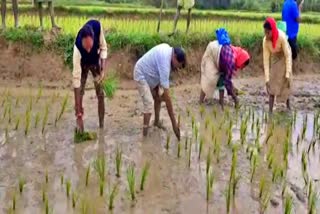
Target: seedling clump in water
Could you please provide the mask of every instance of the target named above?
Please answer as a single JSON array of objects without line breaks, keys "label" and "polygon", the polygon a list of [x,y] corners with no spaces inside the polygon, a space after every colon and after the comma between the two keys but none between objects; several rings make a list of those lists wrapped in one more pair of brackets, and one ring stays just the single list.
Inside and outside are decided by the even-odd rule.
[{"label": "seedling clump in water", "polygon": [[105,155],[99,155],[95,161],[94,162],[94,168],[98,174],[100,181],[105,181],[106,169],[106,162]]},{"label": "seedling clump in water", "polygon": [[118,186],[116,183],[113,187],[109,196],[109,200],[108,207],[109,211],[113,210],[114,206],[114,201],[118,193]]},{"label": "seedling clump in water", "polygon": [[135,196],[135,170],[133,165],[130,165],[127,171],[127,179],[129,190],[130,196],[132,201],[134,201],[136,197]]},{"label": "seedling clump in water", "polygon": [[115,159],[116,163],[116,175],[119,179],[120,176],[122,163],[122,152],[120,148],[117,148],[116,155],[116,161]]},{"label": "seedling clump in water", "polygon": [[286,196],[285,200],[284,213],[285,214],[291,214],[293,209],[293,200],[291,196]]},{"label": "seedling clump in water", "polygon": [[71,185],[71,181],[68,179],[66,182],[66,195],[68,199],[70,196]]},{"label": "seedling clump in water", "polygon": [[19,188],[20,194],[22,194],[24,186],[26,183],[25,179],[21,177],[19,179]]},{"label": "seedling clump in water", "polygon": [[148,162],[146,162],[142,170],[141,176],[140,189],[142,191],[144,190],[144,186],[145,186],[146,179],[149,173],[150,165]]},{"label": "seedling clump in water", "polygon": [[207,180],[206,185],[207,189],[206,187],[207,192],[206,190],[206,196],[207,202],[209,202],[213,187],[214,177],[214,175],[211,167],[210,166],[206,176]]},{"label": "seedling clump in water", "polygon": [[201,155],[203,148],[204,140],[205,139],[201,138],[200,142],[199,153],[198,157],[199,161],[201,159]]}]

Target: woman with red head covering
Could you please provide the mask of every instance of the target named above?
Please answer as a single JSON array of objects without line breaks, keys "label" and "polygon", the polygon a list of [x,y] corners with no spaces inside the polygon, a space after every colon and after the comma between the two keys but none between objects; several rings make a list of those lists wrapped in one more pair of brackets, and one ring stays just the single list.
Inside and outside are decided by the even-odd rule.
[{"label": "woman with red head covering", "polygon": [[218,41],[210,42],[203,56],[201,66],[201,86],[200,103],[204,102],[205,98],[213,97],[214,92],[217,87],[219,90],[219,101],[222,109],[224,105],[224,86],[229,94],[233,99],[237,108],[238,106],[237,90],[233,87],[232,78],[237,71],[242,69],[249,64],[250,57],[247,51],[239,47],[235,47],[229,44],[221,45]]},{"label": "woman with red head covering", "polygon": [[276,22],[273,18],[267,18],[264,25],[265,36],[263,40],[263,57],[265,77],[267,91],[269,95],[269,110],[271,114],[273,111],[273,107],[275,98],[277,98],[277,101],[283,101],[287,103],[287,108],[290,109],[290,105],[289,96],[291,92],[292,66],[292,60],[291,49],[287,40],[285,33],[277,29]]}]

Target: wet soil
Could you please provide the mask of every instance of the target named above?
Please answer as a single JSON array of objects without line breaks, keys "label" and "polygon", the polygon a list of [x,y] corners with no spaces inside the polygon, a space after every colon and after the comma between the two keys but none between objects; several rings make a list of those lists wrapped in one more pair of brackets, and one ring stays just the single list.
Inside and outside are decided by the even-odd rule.
[{"label": "wet soil", "polygon": [[[263,121],[267,111],[267,100],[262,77],[235,79],[235,85],[246,93],[240,97],[242,108],[237,114],[231,106],[224,112],[219,109],[216,100],[205,106],[205,112],[201,118],[198,102],[199,86],[191,79],[183,85],[173,87],[172,91],[174,107],[177,115],[181,114],[181,158],[177,157],[177,142],[172,131],[169,118],[163,105],[161,116],[167,131],[152,127],[147,138],[141,137],[142,119],[142,104],[132,81],[122,81],[120,89],[113,100],[106,100],[107,108],[104,130],[98,130],[97,102],[90,78],[84,101],[86,130],[98,132],[98,140],[81,144],[73,144],[74,124],[73,99],[72,90],[44,88],[37,103],[39,89],[30,87],[11,87],[10,83],[4,84],[0,91],[1,96],[0,103],[1,123],[0,128],[0,209],[0,213],[9,213],[12,206],[12,197],[16,195],[16,213],[43,213],[45,208],[42,198],[43,189],[47,195],[49,207],[53,213],[81,213],[84,206],[88,206],[88,213],[107,213],[107,200],[112,185],[119,184],[119,191],[115,201],[114,213],[226,213],[226,192],[229,182],[232,154],[232,146],[227,144],[229,123],[233,120],[232,131],[232,144],[238,145],[236,173],[240,178],[234,199],[231,203],[231,213],[260,213],[259,184],[263,176],[267,181],[267,189],[264,194],[270,193],[271,198],[266,213],[283,213],[282,185],[286,183],[286,194],[293,197],[295,213],[306,213],[308,205],[307,193],[301,170],[301,155],[303,150],[307,150],[311,141],[316,140],[315,148],[309,151],[307,170],[315,191],[319,191],[319,140],[314,133],[313,123],[315,113],[318,108],[320,96],[318,81],[320,77],[316,75],[302,75],[295,78],[292,104],[297,113],[296,123],[292,125],[292,133],[285,177],[272,182],[272,169],[268,169],[266,157],[273,144],[274,150],[275,166],[283,166],[283,153],[286,129],[289,119],[294,113],[287,112],[279,103],[274,118],[274,133],[268,144],[264,143],[272,122],[271,118],[267,123]],[[105,186],[105,196],[99,197],[99,177],[93,166],[94,160],[101,154],[106,156],[107,180]],[[210,200],[206,201],[206,158],[210,147],[212,155],[211,165],[214,175],[213,189]],[[126,174],[129,165],[134,165],[136,173],[137,196],[134,202],[129,199]],[[259,161],[252,183],[250,181],[251,171],[248,148],[256,148],[257,137],[260,146]],[[65,183],[61,186],[61,174],[65,180],[71,180],[71,192],[76,192],[78,196],[76,208],[72,208],[71,198],[67,199]],[[140,172],[147,161],[151,166],[144,191],[138,191],[140,182]],[[122,148],[123,160],[120,179],[115,176],[115,156],[117,148]],[[242,146],[239,142],[241,121],[250,114],[246,141]],[[55,118],[60,111],[65,95],[69,97],[67,107],[60,121],[55,126]],[[305,115],[308,115],[306,137],[297,145],[296,140],[302,129]],[[30,108],[30,97],[32,97],[31,123],[30,130],[26,137],[26,110]],[[41,133],[44,108],[49,102],[49,115],[44,134]],[[89,186],[85,187],[85,174],[89,163],[91,167]],[[19,178],[24,178],[26,182],[22,195],[18,189]],[[220,153],[212,153],[215,147],[211,129],[214,129],[216,145],[220,145]],[[191,122],[193,116],[199,131],[197,139]],[[256,137],[257,126],[252,126],[252,121],[256,122],[259,117],[260,136]],[[41,115],[38,127],[34,127],[37,112]],[[21,120],[19,130],[14,130],[17,117]],[[165,149],[167,136],[170,136],[169,151]],[[200,160],[199,155],[201,139],[204,142]],[[192,145],[185,146],[185,139],[191,139]],[[11,104],[10,124],[8,109]],[[190,166],[188,157],[191,148]],[[46,185],[46,173],[49,179]],[[255,119],[251,119],[254,111]]]}]

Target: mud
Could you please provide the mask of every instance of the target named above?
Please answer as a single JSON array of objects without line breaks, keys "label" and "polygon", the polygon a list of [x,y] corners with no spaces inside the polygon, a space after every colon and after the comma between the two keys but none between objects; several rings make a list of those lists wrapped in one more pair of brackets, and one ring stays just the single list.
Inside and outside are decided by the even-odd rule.
[{"label": "mud", "polygon": [[[45,208],[42,199],[42,191],[45,190],[52,213],[80,213],[86,204],[88,208],[88,213],[107,213],[107,200],[111,187],[115,184],[119,184],[119,192],[115,201],[114,213],[226,213],[226,200],[225,196],[230,174],[232,150],[227,144],[227,136],[226,131],[229,124],[226,114],[219,109],[214,98],[211,104],[205,106],[205,114],[201,119],[198,102],[199,85],[190,83],[172,88],[174,110],[181,115],[181,124],[182,138],[181,157],[177,159],[177,142],[171,129],[169,118],[163,105],[161,116],[168,131],[152,128],[147,138],[143,139],[141,135],[142,119],[141,111],[142,105],[133,82],[123,81],[120,89],[113,100],[107,100],[106,125],[105,130],[98,130],[97,101],[90,83],[84,99],[86,129],[98,132],[98,140],[81,144],[73,144],[74,123],[73,98],[71,90],[45,89],[36,104],[38,88],[10,87],[10,83],[4,84],[0,91],[1,96],[0,103],[1,123],[0,128],[0,209],[0,213],[9,213],[12,206],[12,197],[16,194],[16,213],[43,213]],[[283,112],[284,108],[280,104],[274,117],[275,123],[275,134],[266,146],[265,141],[270,124],[262,122],[267,109],[267,101],[262,77],[246,79],[236,79],[235,84],[246,93],[240,97],[242,107],[237,116],[230,103],[230,117],[233,121],[232,136],[232,144],[239,144],[241,119],[245,118],[249,111],[255,112],[256,119],[260,117],[261,131],[259,138],[261,152],[259,156],[259,164],[252,183],[250,183],[250,164],[249,155],[245,150],[254,146],[256,131],[251,132],[252,120],[249,118],[247,139],[244,145],[239,145],[236,172],[240,179],[231,208],[231,213],[260,213],[259,185],[261,178],[265,177],[268,182],[268,191],[271,197],[266,213],[283,213],[282,185],[285,180],[288,187],[286,193],[293,197],[295,213],[305,213],[307,209],[307,193],[301,170],[301,156],[303,149],[307,149],[311,140],[317,140],[316,146],[308,155],[308,174],[313,181],[315,191],[319,191],[319,139],[314,137],[313,119],[320,97],[318,81],[320,77],[302,75],[294,78],[293,109],[297,110],[297,122],[292,128],[291,146],[285,178],[271,183],[272,171],[267,166],[266,153],[274,144],[276,160],[283,164],[282,154],[287,122],[293,113]],[[212,126],[216,131],[216,138],[221,147],[220,155],[213,154],[211,166],[214,174],[214,185],[210,200],[206,202],[206,159],[209,148],[213,151]],[[104,154],[107,159],[107,178],[104,197],[100,197],[98,176],[92,164],[99,154]],[[130,164],[134,164],[136,172],[137,198],[133,203],[129,197],[126,176],[126,170]],[[60,184],[61,175],[72,184],[71,191],[77,193],[78,197],[76,208],[72,208],[71,198],[66,197],[66,186]],[[141,169],[147,161],[151,165],[144,192],[138,191]],[[119,146],[123,152],[123,162],[120,179],[115,177],[115,151]],[[25,137],[25,112],[30,104],[30,97],[32,97],[32,119],[29,133]],[[62,101],[66,93],[69,97],[67,109],[56,126],[54,121],[61,108]],[[303,119],[308,114],[306,138],[296,145],[296,140],[302,129]],[[48,122],[43,135],[41,132],[43,114],[46,103],[50,104]],[[199,135],[196,141],[191,126],[191,118],[194,114],[196,124],[199,128]],[[184,141],[187,137],[192,140],[190,168],[188,163],[189,146],[186,151]],[[21,196],[18,190],[19,176],[27,181]],[[12,122],[8,122],[8,112],[4,118],[5,106],[12,105]],[[91,163],[89,186],[85,188],[85,178],[86,168]],[[34,128],[35,118],[38,111],[41,116],[38,128]],[[14,130],[16,117],[22,118],[18,131]],[[165,148],[166,140],[168,135],[172,136],[168,152]],[[198,158],[201,138],[204,144],[200,159]],[[209,129],[205,128],[205,118],[209,118]],[[45,182],[45,174],[48,173],[49,183]],[[212,111],[217,111],[217,117],[213,116]],[[14,105],[19,97],[18,106]],[[191,112],[189,117],[186,108]]]}]

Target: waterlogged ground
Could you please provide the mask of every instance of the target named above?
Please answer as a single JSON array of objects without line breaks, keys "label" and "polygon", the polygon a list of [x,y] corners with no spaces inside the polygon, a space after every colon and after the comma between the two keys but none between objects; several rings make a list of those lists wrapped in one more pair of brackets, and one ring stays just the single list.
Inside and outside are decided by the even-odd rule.
[{"label": "waterlogged ground", "polygon": [[[296,111],[286,112],[278,106],[273,118],[269,118],[266,109],[266,98],[261,79],[237,80],[236,84],[246,93],[241,97],[242,108],[237,112],[229,106],[223,113],[215,103],[201,107],[197,104],[198,86],[192,85],[176,87],[172,92],[176,113],[180,115],[182,136],[180,147],[180,155],[178,159],[178,143],[173,134],[168,117],[164,106],[161,115],[167,131],[151,128],[148,138],[143,139],[141,135],[141,103],[136,90],[127,89],[119,90],[113,101],[107,101],[106,124],[105,130],[98,130],[96,99],[93,90],[88,90],[85,97],[85,129],[98,133],[98,140],[81,144],[73,144],[74,120],[72,92],[65,90],[45,90],[7,87],[0,90],[0,213],[11,213],[15,197],[15,213],[44,213],[46,207],[43,201],[43,193],[47,201],[49,213],[108,213],[108,199],[113,186],[118,184],[119,190],[114,203],[114,213],[227,213],[227,196],[232,165],[235,172],[230,181],[237,180],[235,194],[230,196],[230,213],[259,213],[265,210],[266,213],[284,213],[284,200],[292,197],[294,213],[308,213],[308,196],[319,191],[320,167],[319,138],[319,120],[315,120],[319,96],[319,87],[316,83],[318,77],[302,77],[295,79],[296,87],[294,91],[293,106]],[[98,175],[93,166],[93,162],[102,154],[106,159],[106,180],[104,184],[104,196],[100,197]],[[126,173],[130,165],[134,165],[136,177],[136,200],[131,202]],[[151,164],[144,191],[140,191],[140,174],[145,163]],[[123,154],[122,158],[121,177],[116,178],[115,159],[117,148],[121,148]],[[214,178],[212,190],[207,201],[207,159],[209,153],[211,157],[208,167]],[[67,95],[68,101],[60,120],[56,121]],[[306,170],[303,174],[301,158],[305,150]],[[72,183],[69,199],[66,193],[66,181]],[[26,181],[21,195],[19,191],[19,180]],[[86,188],[86,171],[90,164],[89,184]],[[48,105],[48,120],[43,120]],[[260,191],[263,180],[265,184],[260,198]],[[76,200],[75,209],[72,203],[73,194]],[[244,127],[247,129],[246,134],[241,137]],[[165,146],[170,137],[169,150]],[[30,118],[30,126],[26,127],[28,123],[26,118]],[[305,127],[305,136],[303,139],[303,127]],[[255,168],[251,182],[252,169]],[[20,121],[16,131],[18,117]],[[313,186],[309,192],[310,182]]]}]

